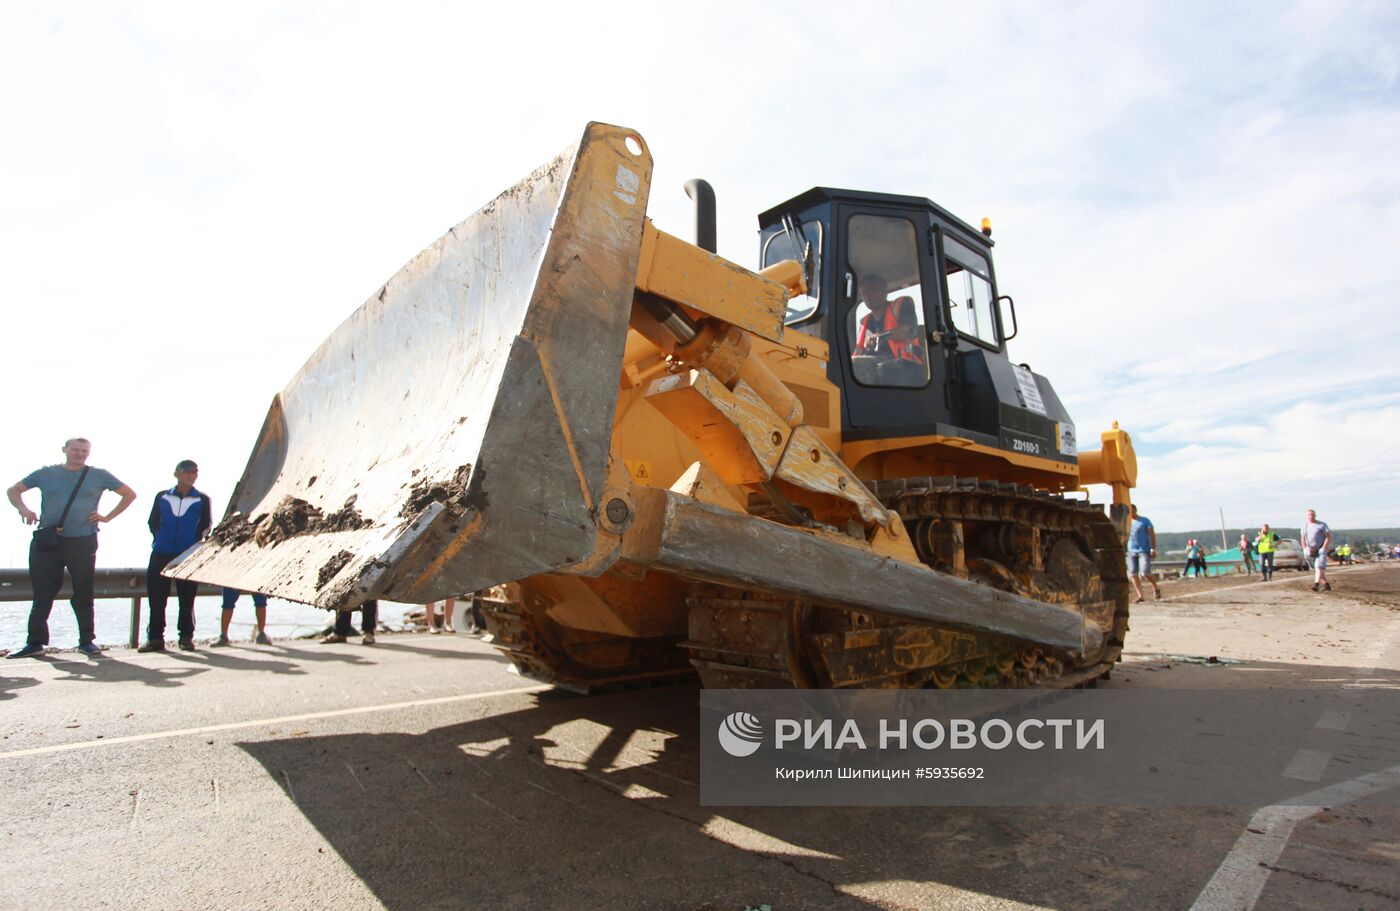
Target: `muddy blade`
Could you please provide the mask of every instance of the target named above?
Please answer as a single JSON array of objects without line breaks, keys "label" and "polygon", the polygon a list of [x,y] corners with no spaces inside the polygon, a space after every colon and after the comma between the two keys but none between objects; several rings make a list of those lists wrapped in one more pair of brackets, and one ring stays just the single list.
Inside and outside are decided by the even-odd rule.
[{"label": "muddy blade", "polygon": [[167,574],[342,609],[376,596],[413,604],[483,588],[575,563],[590,551],[594,536],[593,506],[601,494],[651,174],[650,155],[627,150],[628,129],[591,123],[579,144],[497,198],[418,255],[333,333],[274,401],[224,523]]}]

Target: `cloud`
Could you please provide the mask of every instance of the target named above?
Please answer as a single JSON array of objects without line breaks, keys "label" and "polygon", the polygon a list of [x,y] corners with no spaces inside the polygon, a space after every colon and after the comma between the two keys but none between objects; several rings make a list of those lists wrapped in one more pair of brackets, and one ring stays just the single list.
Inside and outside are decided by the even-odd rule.
[{"label": "cloud", "polygon": [[[1400,265],[1390,250],[1400,227],[1400,114],[1393,94],[1400,67],[1392,41],[1400,15],[1387,3],[1246,4],[1181,12],[1110,3],[925,5],[753,4],[241,4],[236,14],[192,4],[141,3],[6,8],[0,16],[9,51],[0,61],[6,131],[0,138],[0,254],[15,320],[13,353],[0,367],[5,406],[21,428],[7,449],[12,476],[57,457],[57,443],[75,431],[94,438],[94,460],[148,494],[165,482],[177,458],[198,458],[211,494],[226,501],[269,402],[326,334],[421,247],[574,139],[587,119],[627,123],[645,135],[656,160],[650,213],[662,229],[687,233],[686,178],[707,176],[719,191],[721,252],[744,265],[756,265],[755,214],[816,184],[929,196],[969,220],[993,216],[1001,289],[1016,296],[1022,331],[1011,352],[1053,380],[1085,440],[1117,418],[1144,449],[1141,496],[1161,528],[1201,526],[1220,504],[1284,510],[1307,497],[1340,524],[1385,523],[1394,451],[1365,462],[1393,442],[1400,375],[1393,310]],[[104,534],[104,564],[140,563],[146,543],[139,519],[123,519]],[[0,537],[0,559],[22,563],[24,538],[16,526]],[[1332,462],[1358,466],[1354,483],[1312,467],[1332,449]]]}]

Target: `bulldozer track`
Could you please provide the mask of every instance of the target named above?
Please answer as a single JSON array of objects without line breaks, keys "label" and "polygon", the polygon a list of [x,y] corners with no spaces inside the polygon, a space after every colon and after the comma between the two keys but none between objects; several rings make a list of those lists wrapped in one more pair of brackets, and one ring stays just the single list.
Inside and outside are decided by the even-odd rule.
[{"label": "bulldozer track", "polygon": [[637,643],[633,655],[602,675],[580,667],[564,641],[520,601],[514,586],[503,586],[480,599],[492,641],[524,675],[583,691],[655,685],[689,677],[692,667],[706,687],[729,688],[854,687],[1071,687],[1092,685],[1107,675],[1120,654],[1128,626],[1129,586],[1119,534],[1099,506],[1019,485],[962,478],[928,478],[874,482],[870,486],[883,503],[900,515],[922,560],[935,570],[1076,610],[1105,634],[1103,649],[1078,659],[1033,645],[766,592],[696,582],[687,590],[688,637],[681,641]]},{"label": "bulldozer track", "polygon": [[1018,485],[949,476],[875,482],[870,487],[887,507],[899,512],[922,560],[936,570],[1077,610],[1106,634],[1104,648],[1075,662],[1068,656],[992,636],[970,633],[794,598],[709,585],[694,585],[689,600],[690,636],[683,644],[706,687],[743,688],[831,687],[1070,687],[1091,685],[1107,675],[1120,654],[1128,626],[1128,584],[1119,534],[1099,506]]}]

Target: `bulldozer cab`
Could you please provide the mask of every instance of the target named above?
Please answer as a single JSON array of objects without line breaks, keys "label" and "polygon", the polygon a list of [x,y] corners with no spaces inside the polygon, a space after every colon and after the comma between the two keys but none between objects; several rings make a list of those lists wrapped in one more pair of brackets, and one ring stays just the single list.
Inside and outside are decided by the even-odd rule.
[{"label": "bulldozer cab", "polygon": [[990,256],[991,240],[928,199],[817,187],[760,215],[762,267],[786,259],[806,260],[811,273],[809,294],[793,298],[785,317],[789,327],[821,337],[831,345],[828,378],[842,389],[843,435],[848,439],[954,433],[963,436],[984,426],[995,436],[996,430],[963,394],[967,360],[1005,359],[1005,337]]}]

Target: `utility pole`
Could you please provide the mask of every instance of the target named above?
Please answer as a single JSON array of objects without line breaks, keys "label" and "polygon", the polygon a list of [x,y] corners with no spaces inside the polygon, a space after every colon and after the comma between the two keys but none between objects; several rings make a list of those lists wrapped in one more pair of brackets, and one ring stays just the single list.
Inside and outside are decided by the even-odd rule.
[{"label": "utility pole", "polygon": [[1223,506],[1219,507],[1222,541],[1222,550],[1228,549],[1227,536],[1225,526],[1225,522],[1223,514]]}]

